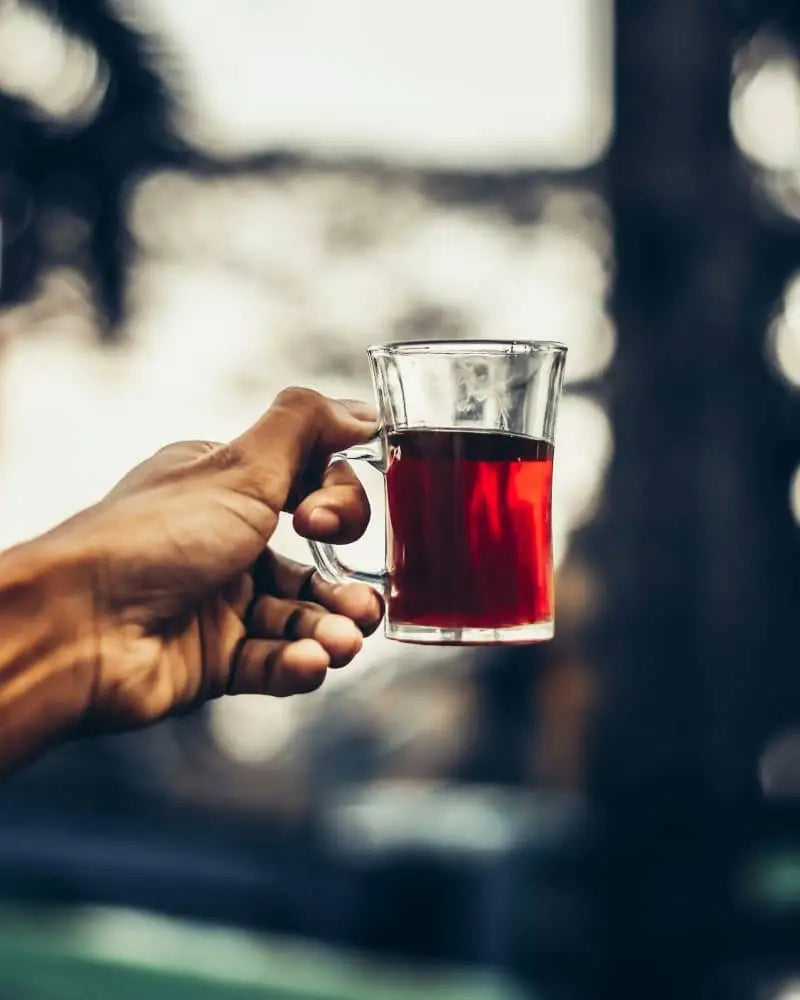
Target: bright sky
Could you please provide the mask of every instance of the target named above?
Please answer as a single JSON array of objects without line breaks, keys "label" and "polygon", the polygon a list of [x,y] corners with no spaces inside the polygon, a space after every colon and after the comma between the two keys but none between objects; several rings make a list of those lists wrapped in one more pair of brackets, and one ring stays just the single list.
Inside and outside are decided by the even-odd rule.
[{"label": "bright sky", "polygon": [[467,3],[460,0],[169,0],[117,0],[123,10],[161,37],[166,56],[165,70],[183,89],[181,128],[198,143],[226,155],[244,154],[273,145],[335,153],[386,156],[425,165],[477,167],[581,164],[596,157],[608,140],[610,121],[610,0],[497,0]]}]

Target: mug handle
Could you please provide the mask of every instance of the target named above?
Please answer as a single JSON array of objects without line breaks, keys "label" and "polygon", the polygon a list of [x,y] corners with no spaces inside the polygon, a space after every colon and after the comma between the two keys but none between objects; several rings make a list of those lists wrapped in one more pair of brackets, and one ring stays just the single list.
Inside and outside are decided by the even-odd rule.
[{"label": "mug handle", "polygon": [[[386,592],[388,576],[385,566],[380,572],[373,572],[353,569],[342,562],[332,544],[308,540],[316,569],[325,580],[334,583],[344,583],[356,581],[367,583],[382,594]],[[339,461],[364,461],[385,475],[386,471],[385,449],[381,431],[363,443],[332,455],[329,464]]]}]

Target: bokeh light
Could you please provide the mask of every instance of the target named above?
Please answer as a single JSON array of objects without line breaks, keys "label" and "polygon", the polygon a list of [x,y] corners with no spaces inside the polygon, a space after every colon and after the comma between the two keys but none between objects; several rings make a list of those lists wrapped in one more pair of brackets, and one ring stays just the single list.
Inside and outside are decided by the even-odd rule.
[{"label": "bokeh light", "polygon": [[553,507],[554,556],[557,566],[564,560],[568,546],[570,534],[588,522],[595,513],[601,493],[605,475],[613,453],[613,437],[610,421],[604,409],[596,402],[588,398],[567,394],[562,401],[558,420],[554,469]]},{"label": "bokeh light", "polygon": [[81,39],[69,34],[40,8],[19,0],[5,0],[0,6],[0,90],[31,105],[41,117],[56,124],[72,126],[84,125],[94,117],[104,97],[109,81],[108,68],[91,45]]},{"label": "bokeh light", "polygon": [[772,1000],[800,1000],[800,980],[792,980],[783,984],[772,994]]},{"label": "bokeh light", "polygon": [[800,465],[794,473],[790,484],[789,495],[790,509],[795,520],[800,526]]},{"label": "bokeh light", "polygon": [[800,168],[800,65],[796,59],[787,55],[766,60],[753,72],[743,74],[734,87],[731,118],[735,137],[741,149],[757,163],[770,170],[790,170]]},{"label": "bokeh light", "polygon": [[757,179],[763,191],[778,209],[789,216],[800,218],[800,62],[795,51],[779,37],[766,32],[759,32],[737,52],[733,66],[734,83],[731,92],[730,117],[733,134],[740,149],[758,171]]},{"label": "bokeh light", "polygon": [[211,734],[220,750],[231,759],[245,764],[260,763],[270,760],[284,750],[295,729],[291,712],[280,701],[251,695],[244,695],[236,698],[217,702],[211,706],[209,717]]},{"label": "bokeh light", "polygon": [[783,379],[796,386],[800,384],[800,272],[797,272],[788,282],[777,314],[770,325],[767,336],[767,350],[769,359]]},{"label": "bokeh light", "polygon": [[769,798],[796,797],[800,792],[800,730],[794,727],[787,730],[782,731],[770,739],[760,756],[758,768],[760,786],[765,796]]}]

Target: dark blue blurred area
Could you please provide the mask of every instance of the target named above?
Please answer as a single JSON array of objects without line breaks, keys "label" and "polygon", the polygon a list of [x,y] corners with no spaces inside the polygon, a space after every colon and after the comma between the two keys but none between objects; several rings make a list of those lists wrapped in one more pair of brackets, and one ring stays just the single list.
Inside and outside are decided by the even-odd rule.
[{"label": "dark blue blurred area", "polygon": [[[565,615],[553,646],[503,653],[448,673],[417,704],[441,700],[454,730],[465,717],[470,738],[441,749],[435,719],[421,735],[394,732],[384,716],[408,711],[392,687],[369,719],[344,696],[283,748],[284,764],[273,770],[223,754],[208,713],[134,734],[60,747],[7,782],[0,793],[0,893],[4,900],[49,905],[105,904],[306,939],[424,967],[441,964],[498,970],[535,997],[791,998],[800,974],[800,753],[793,735],[800,726],[800,533],[788,498],[800,461],[800,398],[795,377],[770,362],[768,337],[800,267],[800,158],[793,167],[754,159],[737,129],[731,94],[772,59],[800,74],[800,7],[795,0],[617,0],[614,15],[614,135],[608,153],[576,169],[436,170],[275,150],[224,159],[191,145],[173,126],[170,88],[154,67],[148,40],[104,0],[42,1],[34,6],[92,48],[109,75],[85,119],[56,123],[22,97],[0,93],[0,214],[3,220],[1,297],[8,314],[34,299],[43,276],[64,266],[84,276],[98,314],[97,335],[110,344],[122,338],[131,271],[141,250],[128,222],[129,192],[148,173],[173,170],[210,185],[256,177],[260,182],[331,171],[379,191],[411,188],[437,207],[486,212],[511,230],[540,225],[555,190],[567,203],[600,205],[612,242],[608,304],[617,349],[607,369],[576,378],[570,391],[604,410],[613,432],[613,453],[591,516],[574,530],[558,581]],[[401,337],[462,335],[459,311],[416,302],[404,314]],[[312,352],[320,367],[347,371],[350,350],[322,332]],[[351,229],[338,234],[333,257],[370,227],[354,210]]]}]

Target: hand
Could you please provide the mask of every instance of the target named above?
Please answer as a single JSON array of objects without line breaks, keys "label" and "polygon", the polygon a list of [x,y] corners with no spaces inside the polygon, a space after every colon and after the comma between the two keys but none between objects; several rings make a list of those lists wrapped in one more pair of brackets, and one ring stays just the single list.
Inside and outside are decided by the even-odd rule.
[{"label": "hand", "polygon": [[364,584],[331,585],[307,567],[276,556],[268,547],[282,510],[294,511],[294,528],[303,536],[345,544],[361,535],[369,518],[369,506],[359,482],[345,462],[327,468],[330,453],[368,439],[375,431],[374,413],[364,404],[334,401],[305,389],[284,390],[258,424],[227,446],[191,441],[168,446],[127,475],[105,500],[51,533],[66,548],[90,554],[77,561],[87,568],[88,614],[94,639],[82,732],[140,726],[223,694],[259,693],[283,696],[313,690],[321,684],[328,668],[348,664],[380,621],[383,606],[377,594]]}]

